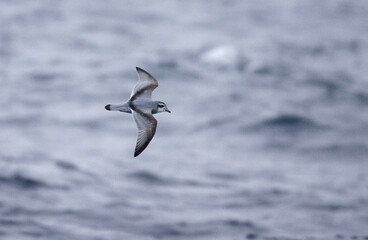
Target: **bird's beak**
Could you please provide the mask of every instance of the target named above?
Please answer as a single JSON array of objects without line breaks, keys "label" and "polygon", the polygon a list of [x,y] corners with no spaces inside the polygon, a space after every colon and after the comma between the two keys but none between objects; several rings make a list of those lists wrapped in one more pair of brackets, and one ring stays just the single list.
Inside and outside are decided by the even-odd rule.
[{"label": "bird's beak", "polygon": [[168,109],[165,110],[165,111],[170,113],[172,112]]}]

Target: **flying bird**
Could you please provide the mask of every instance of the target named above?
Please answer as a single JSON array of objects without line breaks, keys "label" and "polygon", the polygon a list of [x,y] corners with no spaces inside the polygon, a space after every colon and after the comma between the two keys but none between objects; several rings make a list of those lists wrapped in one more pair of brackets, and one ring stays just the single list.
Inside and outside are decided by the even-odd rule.
[{"label": "flying bird", "polygon": [[161,112],[167,112],[171,113],[164,102],[160,101],[152,101],[152,93],[154,89],[158,87],[158,81],[150,74],[146,71],[138,67],[136,67],[138,74],[138,82],[134,87],[130,97],[128,101],[122,104],[109,104],[105,106],[105,109],[111,111],[118,111],[128,113],[132,113],[138,129],[138,134],[137,141],[135,149],[134,156],[135,157],[142,153],[148,145],[154,136],[156,131],[157,125],[157,121],[152,115]]}]

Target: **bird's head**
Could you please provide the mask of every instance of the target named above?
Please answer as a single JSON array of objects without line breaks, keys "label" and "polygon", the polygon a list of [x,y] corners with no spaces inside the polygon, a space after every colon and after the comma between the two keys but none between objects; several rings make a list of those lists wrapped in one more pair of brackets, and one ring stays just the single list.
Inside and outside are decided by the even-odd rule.
[{"label": "bird's head", "polygon": [[160,112],[167,112],[171,113],[171,112],[167,107],[165,103],[163,102],[158,101],[157,104],[157,110],[158,114]]}]

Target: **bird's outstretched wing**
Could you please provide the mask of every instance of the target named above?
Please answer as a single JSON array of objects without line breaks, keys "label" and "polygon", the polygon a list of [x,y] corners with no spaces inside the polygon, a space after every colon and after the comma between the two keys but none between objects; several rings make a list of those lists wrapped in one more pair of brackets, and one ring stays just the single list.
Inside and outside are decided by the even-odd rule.
[{"label": "bird's outstretched wing", "polygon": [[157,86],[158,88],[158,81],[151,75],[146,71],[138,67],[136,67],[136,69],[138,73],[138,78],[139,78],[138,82],[134,87],[129,100],[132,101],[136,100],[138,98],[144,98],[151,99],[153,89],[154,90]]},{"label": "bird's outstretched wing", "polygon": [[157,120],[153,117],[151,113],[147,112],[144,112],[137,109],[136,109],[134,110],[133,111],[133,117],[136,123],[138,130],[138,136],[135,150],[134,157],[138,156],[148,145],[154,136],[156,131],[157,124]]}]

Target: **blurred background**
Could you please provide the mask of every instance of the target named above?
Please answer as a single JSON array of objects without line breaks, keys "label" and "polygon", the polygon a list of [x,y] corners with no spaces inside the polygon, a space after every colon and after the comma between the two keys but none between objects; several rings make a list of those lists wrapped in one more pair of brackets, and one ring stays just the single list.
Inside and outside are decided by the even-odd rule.
[{"label": "blurred background", "polygon": [[[55,240],[186,239],[368,239],[368,113],[368,1],[332,0],[243,1],[239,0],[191,1],[49,1],[1,0],[0,5],[0,223],[0,239],[10,240],[49,239]],[[126,102],[137,79],[135,66],[140,66],[158,79],[160,86],[154,91],[153,98],[166,102],[172,113],[155,115],[159,123],[155,138],[138,158],[133,157],[137,131],[131,115],[104,110],[105,104]]]}]

